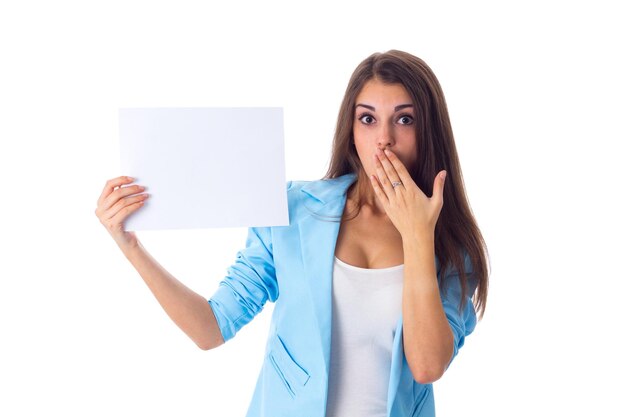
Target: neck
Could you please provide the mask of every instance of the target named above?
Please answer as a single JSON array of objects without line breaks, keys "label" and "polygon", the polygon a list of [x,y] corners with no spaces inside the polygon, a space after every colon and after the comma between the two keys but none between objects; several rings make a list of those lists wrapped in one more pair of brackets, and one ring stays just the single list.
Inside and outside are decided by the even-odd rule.
[{"label": "neck", "polygon": [[357,199],[361,207],[366,206],[369,208],[368,212],[377,217],[387,217],[385,209],[374,191],[371,181],[362,168],[358,174],[357,180],[350,190],[347,197],[353,204],[357,202]]}]

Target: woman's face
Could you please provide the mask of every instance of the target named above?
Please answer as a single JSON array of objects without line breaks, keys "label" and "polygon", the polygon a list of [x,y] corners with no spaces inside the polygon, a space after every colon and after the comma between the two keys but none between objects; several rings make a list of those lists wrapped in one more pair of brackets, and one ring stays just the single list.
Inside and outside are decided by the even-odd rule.
[{"label": "woman's face", "polygon": [[368,176],[376,173],[374,158],[375,152],[379,149],[383,150],[387,147],[395,153],[409,171],[417,160],[416,143],[415,109],[409,95],[402,84],[386,84],[376,79],[372,79],[366,83],[356,98],[353,131],[354,141],[357,152],[363,167]]}]

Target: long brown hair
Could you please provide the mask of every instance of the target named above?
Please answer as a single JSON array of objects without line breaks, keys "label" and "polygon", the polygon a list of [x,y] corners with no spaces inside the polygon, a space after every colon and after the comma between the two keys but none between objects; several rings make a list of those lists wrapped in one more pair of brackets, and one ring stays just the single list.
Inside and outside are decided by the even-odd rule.
[{"label": "long brown hair", "polygon": [[[488,272],[487,247],[473,215],[467,197],[446,103],[442,89],[434,73],[423,60],[403,51],[391,50],[384,53],[374,53],[358,65],[350,79],[340,108],[333,142],[331,158],[328,170],[322,179],[334,178],[350,173],[360,174],[363,169],[354,145],[353,128],[356,97],[367,81],[375,78],[385,83],[403,85],[412,99],[416,114],[417,162],[413,168],[408,168],[413,180],[426,195],[432,195],[433,178],[442,170],[446,170],[447,174],[443,197],[444,203],[435,228],[435,252],[440,264],[439,276],[444,277],[446,270],[452,266],[459,272],[463,302],[468,290],[468,280],[462,251],[466,250],[472,264],[472,288],[476,285],[472,300],[480,318],[484,315],[488,288]],[[443,278],[440,282],[442,289],[445,285]],[[357,194],[357,208],[361,204]],[[464,301],[458,308],[463,309]]]}]

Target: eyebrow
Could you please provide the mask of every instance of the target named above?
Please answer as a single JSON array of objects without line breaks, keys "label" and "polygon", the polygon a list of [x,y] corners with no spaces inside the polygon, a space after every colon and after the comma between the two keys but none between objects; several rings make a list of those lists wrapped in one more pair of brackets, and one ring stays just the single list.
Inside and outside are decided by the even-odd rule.
[{"label": "eyebrow", "polygon": [[[414,107],[413,104],[403,104],[396,106],[394,110],[396,112],[405,108],[412,107]],[[373,111],[376,111],[374,106],[369,105],[361,103],[357,103],[355,107],[359,107],[360,106],[364,107]]]}]

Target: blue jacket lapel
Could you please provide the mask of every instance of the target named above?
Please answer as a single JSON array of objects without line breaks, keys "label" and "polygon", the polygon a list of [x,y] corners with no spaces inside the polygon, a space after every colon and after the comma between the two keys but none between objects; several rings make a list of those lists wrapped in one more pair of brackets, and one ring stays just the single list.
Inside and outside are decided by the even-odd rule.
[{"label": "blue jacket lapel", "polygon": [[313,300],[326,372],[328,377],[330,354],[330,345],[332,318],[332,271],[336,244],[341,220],[346,200],[346,192],[348,188],[356,179],[356,174],[348,174],[337,178],[320,181],[313,181],[306,184],[301,188],[303,204],[314,214],[305,217],[299,222],[300,242],[304,267],[307,280]]},{"label": "blue jacket lapel", "polygon": [[[348,188],[357,178],[356,174],[347,174],[340,177],[323,181],[313,181],[308,183],[301,188],[303,204],[316,215],[307,216],[299,221],[300,243],[305,274],[313,301],[327,378],[329,374],[332,316],[332,277],[334,256],[341,218],[346,202],[346,192]],[[402,316],[397,323],[393,346],[392,358],[388,396],[388,415],[395,415],[393,408],[400,384],[407,366],[404,358],[402,340]]]}]

